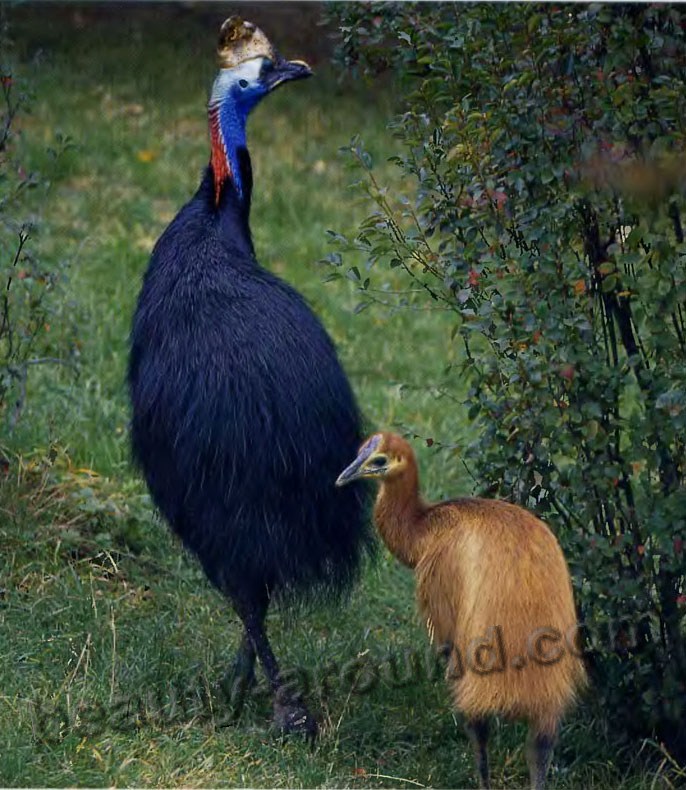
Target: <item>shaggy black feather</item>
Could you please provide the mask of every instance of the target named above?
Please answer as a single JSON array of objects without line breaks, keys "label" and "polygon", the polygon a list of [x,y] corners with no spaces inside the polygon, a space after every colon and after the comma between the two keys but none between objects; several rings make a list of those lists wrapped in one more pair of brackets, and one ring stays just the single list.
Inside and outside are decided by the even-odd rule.
[{"label": "shaggy black feather", "polygon": [[[345,591],[354,579],[363,554],[373,546],[367,516],[367,494],[361,487],[335,488],[338,473],[356,453],[362,438],[357,406],[330,339],[305,301],[294,289],[257,264],[248,225],[249,193],[242,203],[228,180],[216,208],[211,167],[193,198],[182,209],[156,244],[141,291],[132,330],[129,381],[133,409],[132,442],[134,456],[142,469],[154,501],[176,533],[199,558],[211,582],[235,600],[260,601],[265,594],[289,602]],[[244,148],[240,155],[244,184],[251,184],[249,158]]]}]

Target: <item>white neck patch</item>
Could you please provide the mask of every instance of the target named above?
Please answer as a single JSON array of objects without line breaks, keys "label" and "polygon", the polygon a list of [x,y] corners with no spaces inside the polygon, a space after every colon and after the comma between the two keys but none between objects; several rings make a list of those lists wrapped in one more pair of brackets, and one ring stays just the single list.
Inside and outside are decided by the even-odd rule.
[{"label": "white neck patch", "polygon": [[228,69],[221,69],[214,82],[209,101],[209,108],[212,109],[221,103],[232,87],[242,80],[246,81],[249,86],[255,85],[258,81],[264,58],[261,56],[244,61],[234,68]]}]

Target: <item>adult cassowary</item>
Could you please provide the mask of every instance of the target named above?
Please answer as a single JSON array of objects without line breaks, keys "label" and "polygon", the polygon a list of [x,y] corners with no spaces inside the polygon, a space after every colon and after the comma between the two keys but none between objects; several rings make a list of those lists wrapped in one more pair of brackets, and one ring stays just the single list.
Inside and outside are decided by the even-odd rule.
[{"label": "adult cassowary", "polygon": [[157,241],[142,287],[132,329],[129,381],[132,404],[132,447],[156,505],[187,547],[197,555],[210,581],[230,598],[245,628],[235,667],[236,675],[252,682],[256,654],[260,659],[273,692],[275,720],[282,729],[315,733],[317,724],[298,697],[287,692],[265,632],[264,617],[271,600],[290,603],[322,594],[339,594],[348,588],[372,539],[366,516],[366,494],[355,488],[340,490],[333,485],[338,473],[355,453],[361,439],[359,412],[331,340],[299,293],[257,264],[248,223],[252,180],[245,130],[248,112],[277,85],[312,74],[305,62],[283,60],[257,27],[232,16],[221,28],[219,48],[220,65],[209,103],[211,160],[198,190]]}]

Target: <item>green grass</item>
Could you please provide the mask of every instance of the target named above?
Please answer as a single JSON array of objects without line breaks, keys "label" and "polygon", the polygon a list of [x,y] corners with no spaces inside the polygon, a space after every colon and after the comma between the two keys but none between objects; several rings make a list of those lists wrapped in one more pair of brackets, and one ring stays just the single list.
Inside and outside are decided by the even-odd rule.
[{"label": "green grass", "polygon": [[[20,121],[26,162],[51,177],[50,191],[31,196],[23,208],[41,215],[32,250],[48,265],[67,258],[71,263],[62,319],[75,324],[80,343],[81,373],[76,381],[65,369],[34,370],[25,411],[16,431],[1,442],[18,458],[0,491],[0,733],[0,785],[100,785],[397,786],[474,786],[468,743],[452,713],[443,681],[421,677],[399,689],[384,676],[369,694],[357,694],[334,673],[328,688],[321,688],[326,669],[361,657],[378,662],[409,649],[424,652],[428,641],[415,615],[412,577],[384,552],[376,566],[367,570],[348,607],[269,618],[273,644],[285,667],[307,667],[313,682],[308,699],[321,718],[321,736],[313,750],[296,738],[282,743],[269,728],[270,706],[264,694],[253,695],[236,721],[229,721],[220,688],[238,641],[237,618],[155,517],[128,457],[125,376],[128,330],[140,280],[154,241],[194,189],[207,156],[204,102],[211,75],[213,30],[160,23],[140,34],[123,22],[77,29],[62,17],[45,23],[47,11],[26,8],[16,17],[20,72],[35,93],[31,114]],[[304,292],[335,340],[369,423],[439,440],[433,448],[416,441],[426,491],[432,498],[471,490],[458,458],[436,449],[440,441],[469,441],[463,406],[430,394],[444,380],[446,363],[455,359],[448,315],[427,311],[387,314],[376,308],[353,314],[358,297],[351,282],[321,283],[328,272],[315,264],[328,252],[326,229],[350,232],[371,208],[347,187],[352,178],[336,151],[358,132],[380,163],[381,178],[397,184],[397,174],[383,161],[396,149],[384,125],[392,104],[382,91],[339,84],[324,68],[316,79],[281,90],[257,110],[248,129],[256,183],[251,223],[259,260]],[[552,787],[649,787],[656,777],[620,767],[603,723],[592,721],[582,707],[566,725],[551,776]],[[498,726],[493,737],[493,773],[495,786],[524,786],[523,727]],[[76,144],[55,164],[46,151],[60,132]]]}]

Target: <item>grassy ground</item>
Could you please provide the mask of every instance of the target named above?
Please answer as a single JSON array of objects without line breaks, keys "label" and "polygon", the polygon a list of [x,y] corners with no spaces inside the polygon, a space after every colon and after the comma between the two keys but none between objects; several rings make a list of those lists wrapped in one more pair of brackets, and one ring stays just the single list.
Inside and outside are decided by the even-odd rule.
[{"label": "grassy ground", "polygon": [[[269,622],[275,648],[287,667],[305,667],[310,679],[309,698],[323,725],[315,750],[296,739],[281,743],[269,729],[270,704],[260,688],[235,719],[221,687],[239,636],[235,616],[156,519],[128,459],[125,372],[128,328],[140,280],[154,241],[193,190],[207,158],[204,103],[212,72],[213,30],[166,20],[145,29],[131,18],[94,26],[68,18],[46,22],[46,10],[27,8],[16,18],[20,71],[36,91],[32,114],[21,121],[29,167],[49,172],[53,183],[47,196],[34,195],[24,208],[41,214],[33,249],[47,264],[66,258],[72,263],[65,298],[80,341],[81,373],[77,380],[58,368],[34,372],[27,407],[17,431],[0,442],[9,450],[25,449],[0,490],[0,734],[0,785],[473,786],[469,746],[451,712],[442,681],[419,670],[404,685],[393,682],[387,657],[413,650],[424,656],[427,639],[415,616],[412,578],[384,553],[376,567],[367,569],[349,607],[286,618],[273,612]],[[344,280],[324,285],[318,261],[327,251],[326,230],[350,231],[369,208],[346,187],[351,179],[336,151],[358,132],[381,161],[393,152],[393,141],[383,127],[390,105],[383,92],[359,86],[340,87],[324,68],[317,79],[283,89],[256,111],[249,130],[256,184],[252,225],[259,259],[305,293],[335,339],[370,424],[449,441],[468,441],[461,404],[432,396],[426,384],[440,386],[453,354],[448,317],[435,311],[387,315],[374,308],[354,316],[354,286]],[[602,725],[580,710],[566,726],[551,775],[553,787],[649,787],[656,777],[618,768]],[[457,459],[416,440],[429,496],[469,491],[471,485]],[[493,770],[495,786],[525,784],[522,728],[501,726],[494,733]],[[383,666],[378,683],[364,694],[350,686],[353,659]],[[76,144],[56,165],[45,152],[60,132]]]}]

